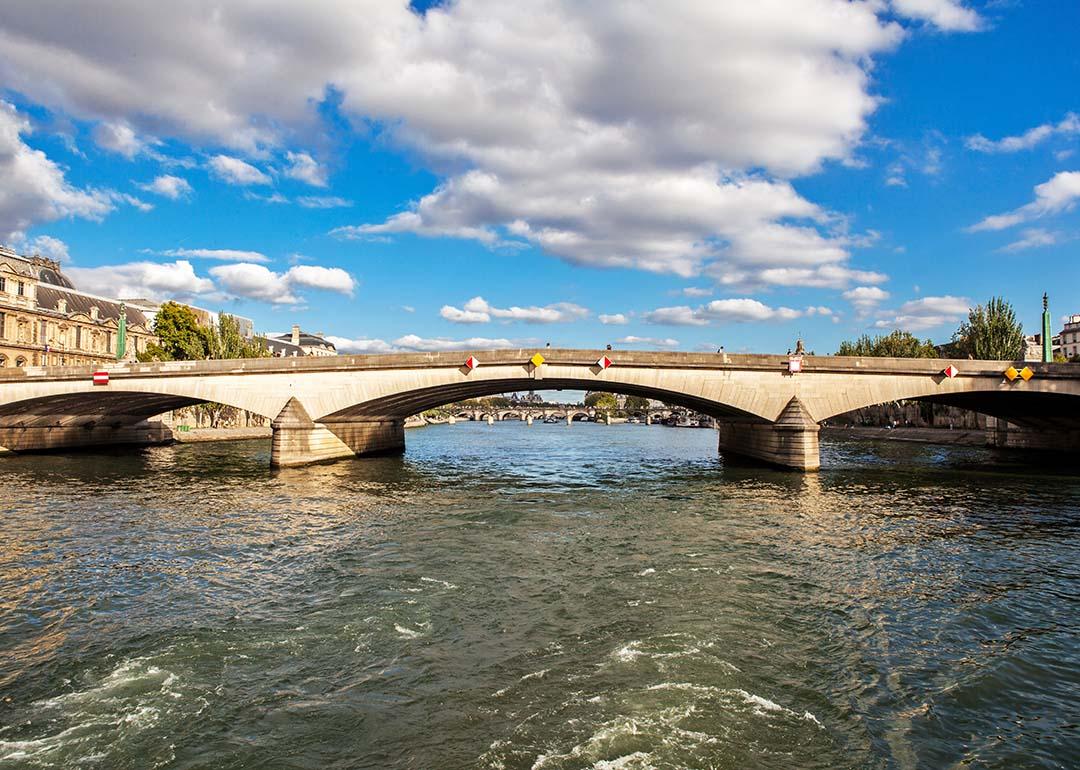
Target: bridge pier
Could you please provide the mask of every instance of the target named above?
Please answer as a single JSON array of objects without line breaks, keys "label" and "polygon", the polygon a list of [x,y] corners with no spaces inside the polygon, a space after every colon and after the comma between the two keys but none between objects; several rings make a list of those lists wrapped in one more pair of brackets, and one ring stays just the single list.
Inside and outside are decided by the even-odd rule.
[{"label": "bridge pier", "polygon": [[355,420],[320,423],[312,421],[303,406],[293,397],[272,424],[273,434],[271,450],[271,467],[298,466],[355,456],[401,453],[405,449],[404,419]]},{"label": "bridge pier", "polygon": [[807,472],[820,470],[819,444],[818,440],[819,426],[811,417],[797,397],[793,397],[774,423],[759,423],[732,421],[717,421],[718,449],[723,454],[733,454],[789,469]]},{"label": "bridge pier", "polygon": [[171,443],[174,438],[171,430],[159,421],[152,422],[141,420],[133,423],[104,425],[73,425],[0,427],[0,452],[34,452],[120,445],[151,445]]},{"label": "bridge pier", "polygon": [[1070,430],[1061,426],[1032,427],[1013,423],[1001,418],[987,417],[986,445],[998,448],[1041,450],[1074,453],[1080,452],[1080,430]]}]

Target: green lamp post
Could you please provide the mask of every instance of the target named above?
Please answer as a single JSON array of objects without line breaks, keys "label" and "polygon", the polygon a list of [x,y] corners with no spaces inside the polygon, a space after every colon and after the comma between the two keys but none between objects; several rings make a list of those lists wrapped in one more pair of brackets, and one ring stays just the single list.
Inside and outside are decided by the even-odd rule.
[{"label": "green lamp post", "polygon": [[1048,308],[1048,295],[1044,292],[1043,303],[1042,326],[1041,342],[1042,340],[1042,359],[1044,363],[1049,363],[1053,362],[1053,350],[1050,314]]}]

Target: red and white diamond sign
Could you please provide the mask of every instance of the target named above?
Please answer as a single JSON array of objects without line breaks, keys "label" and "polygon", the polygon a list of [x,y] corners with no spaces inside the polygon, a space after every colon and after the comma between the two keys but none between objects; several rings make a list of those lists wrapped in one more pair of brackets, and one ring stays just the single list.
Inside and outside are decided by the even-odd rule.
[{"label": "red and white diamond sign", "polygon": [[467,369],[472,370],[479,366],[480,362],[475,356],[471,356],[464,361],[464,365]]},{"label": "red and white diamond sign", "polygon": [[106,371],[97,371],[93,373],[93,385],[109,385],[109,373]]},{"label": "red and white diamond sign", "polygon": [[948,365],[943,371],[944,376],[950,379],[956,377],[960,373],[958,369],[952,365]]},{"label": "red and white diamond sign", "polygon": [[605,355],[600,358],[596,363],[596,367],[597,365],[601,370],[609,368],[614,363],[610,358]]}]

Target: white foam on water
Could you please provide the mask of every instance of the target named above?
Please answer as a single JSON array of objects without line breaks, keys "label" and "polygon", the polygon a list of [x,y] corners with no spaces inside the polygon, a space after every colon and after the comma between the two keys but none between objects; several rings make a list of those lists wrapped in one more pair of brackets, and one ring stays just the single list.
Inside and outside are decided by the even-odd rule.
[{"label": "white foam on water", "polygon": [[728,691],[742,698],[744,702],[753,707],[753,712],[760,716],[768,716],[776,714],[782,714],[814,723],[820,728],[824,728],[823,724],[810,711],[804,711],[801,715],[794,711],[766,698],[753,694],[741,689]]},{"label": "white foam on water", "polygon": [[456,585],[446,581],[428,577],[423,577],[423,576],[419,579],[423,582],[438,584],[444,588],[449,590],[458,588]]},{"label": "white foam on water", "polygon": [[650,753],[638,751],[612,760],[599,760],[592,765],[593,770],[629,770],[633,768],[636,770],[649,770],[656,767],[648,762],[653,757]]},{"label": "white foam on water", "polygon": [[539,679],[544,677],[551,670],[547,669],[543,669],[538,671],[526,674],[520,677],[519,681],[525,681],[531,679]]},{"label": "white foam on water", "polygon": [[426,632],[431,628],[429,623],[420,624],[420,630],[416,630],[408,628],[399,624],[395,624],[394,629],[398,633],[400,638],[411,639],[418,638],[426,634]]},{"label": "white foam on water", "polygon": [[652,574],[656,572],[655,568],[650,567],[643,570],[638,573],[637,572],[637,576],[644,576]]}]

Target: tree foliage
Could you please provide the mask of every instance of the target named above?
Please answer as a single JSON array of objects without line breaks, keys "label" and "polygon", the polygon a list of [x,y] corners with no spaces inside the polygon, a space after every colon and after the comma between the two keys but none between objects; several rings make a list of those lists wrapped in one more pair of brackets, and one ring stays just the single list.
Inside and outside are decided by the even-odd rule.
[{"label": "tree foliage", "polygon": [[1011,304],[1001,297],[993,297],[984,305],[979,305],[969,311],[969,317],[961,325],[953,336],[958,352],[963,355],[982,360],[1017,360],[1023,358],[1026,346],[1022,327]]},{"label": "tree foliage", "polygon": [[586,395],[584,402],[585,406],[607,411],[611,411],[617,409],[618,405],[617,399],[613,394],[605,392],[593,392]]},{"label": "tree foliage", "polygon": [[624,407],[627,411],[631,411],[635,412],[640,411],[647,411],[649,407],[649,399],[641,396],[630,395],[626,398]]},{"label": "tree foliage", "polygon": [[227,314],[220,313],[215,327],[203,327],[190,307],[175,302],[162,303],[156,315],[153,330],[159,343],[148,345],[146,351],[138,355],[139,361],[155,361],[253,358],[269,356],[269,352],[259,339],[248,340],[243,337],[237,319]]},{"label": "tree foliage", "polygon": [[840,345],[837,355],[846,356],[881,357],[916,358],[936,358],[938,354],[936,348],[929,339],[921,341],[910,332],[899,330],[895,330],[889,334],[872,337],[865,334],[853,342],[844,340]]}]

